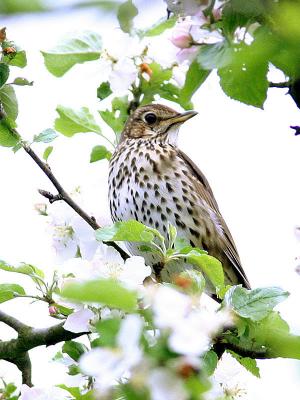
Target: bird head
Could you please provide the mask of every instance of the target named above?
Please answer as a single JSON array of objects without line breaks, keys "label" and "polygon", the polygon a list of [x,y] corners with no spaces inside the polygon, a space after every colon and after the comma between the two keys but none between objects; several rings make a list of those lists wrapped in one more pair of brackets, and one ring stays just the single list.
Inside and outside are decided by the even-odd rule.
[{"label": "bird head", "polygon": [[149,104],[138,108],[131,114],[126,123],[121,138],[121,142],[127,138],[138,139],[143,138],[151,140],[152,139],[159,139],[176,145],[178,131],[180,126],[180,125],[197,114],[197,111],[188,111],[180,113],[167,106],[158,104]]}]

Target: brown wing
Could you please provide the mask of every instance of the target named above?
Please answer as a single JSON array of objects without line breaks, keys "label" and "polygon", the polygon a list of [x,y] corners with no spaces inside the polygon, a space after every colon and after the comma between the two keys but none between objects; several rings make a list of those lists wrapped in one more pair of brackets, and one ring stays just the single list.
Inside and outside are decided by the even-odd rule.
[{"label": "brown wing", "polygon": [[211,188],[207,180],[203,174],[197,166],[185,153],[178,149],[178,156],[187,164],[190,169],[191,173],[196,177],[198,182],[197,187],[202,199],[214,210],[218,217],[224,233],[224,246],[223,250],[226,255],[231,262],[235,271],[234,271],[238,278],[239,283],[243,284],[243,287],[250,288],[250,284],[242,267],[238,253],[234,242],[230,232],[221,214],[216,200],[214,196]]}]

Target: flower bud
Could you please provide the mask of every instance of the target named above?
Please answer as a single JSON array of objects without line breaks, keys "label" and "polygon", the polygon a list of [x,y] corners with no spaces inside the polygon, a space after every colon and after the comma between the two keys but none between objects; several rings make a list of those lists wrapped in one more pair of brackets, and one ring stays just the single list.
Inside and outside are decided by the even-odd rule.
[{"label": "flower bud", "polygon": [[193,39],[190,33],[186,31],[182,30],[178,29],[180,30],[175,30],[171,39],[171,42],[177,47],[181,49],[183,49],[191,47],[193,43]]},{"label": "flower bud", "polygon": [[140,64],[140,70],[142,74],[145,73],[150,77],[151,77],[153,72],[152,70],[147,63],[144,63]]},{"label": "flower bud", "polygon": [[47,212],[47,205],[44,203],[37,203],[34,205],[34,209],[41,215],[47,216],[48,215]]},{"label": "flower bud", "polygon": [[222,11],[221,7],[217,8],[212,10],[212,14],[214,18],[214,21],[219,21],[222,17]]},{"label": "flower bud", "polygon": [[56,307],[54,305],[50,305],[52,306],[49,306],[48,311],[49,311],[49,315],[52,316],[57,315],[58,311]]}]

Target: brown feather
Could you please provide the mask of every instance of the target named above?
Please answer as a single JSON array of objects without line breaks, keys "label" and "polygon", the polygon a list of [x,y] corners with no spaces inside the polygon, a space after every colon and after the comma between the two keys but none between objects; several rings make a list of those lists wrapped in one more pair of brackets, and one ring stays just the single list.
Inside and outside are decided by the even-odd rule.
[{"label": "brown feather", "polygon": [[243,284],[243,286],[250,289],[250,284],[242,267],[241,263],[234,241],[230,232],[220,212],[218,205],[211,188],[207,180],[196,164],[182,151],[179,149],[177,149],[178,155],[186,164],[189,168],[191,172],[196,179],[196,188],[202,199],[214,210],[218,217],[219,221],[224,233],[224,241],[223,239],[224,246],[223,250],[227,257],[233,265],[234,271],[238,277],[238,281]]}]

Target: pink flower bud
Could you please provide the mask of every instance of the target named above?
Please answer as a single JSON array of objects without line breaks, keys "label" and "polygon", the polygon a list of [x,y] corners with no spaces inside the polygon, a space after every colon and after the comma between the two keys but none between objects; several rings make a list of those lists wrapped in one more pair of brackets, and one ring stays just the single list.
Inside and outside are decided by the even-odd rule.
[{"label": "pink flower bud", "polygon": [[222,10],[220,6],[219,8],[217,8],[212,10],[212,14],[213,16],[215,21],[219,21],[222,17]]},{"label": "pink flower bud", "polygon": [[177,32],[175,31],[171,39],[171,42],[177,47],[181,49],[189,48],[192,46],[193,40],[193,39],[190,33],[183,31],[178,30]]},{"label": "pink flower bud", "polygon": [[52,305],[53,306],[49,306],[48,311],[49,311],[49,315],[52,316],[57,315],[58,311],[56,307]]},{"label": "pink flower bud", "polygon": [[48,215],[47,212],[47,204],[43,203],[38,203],[34,205],[34,209],[41,215],[47,216]]}]

